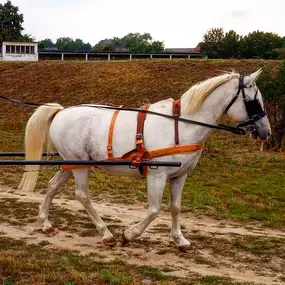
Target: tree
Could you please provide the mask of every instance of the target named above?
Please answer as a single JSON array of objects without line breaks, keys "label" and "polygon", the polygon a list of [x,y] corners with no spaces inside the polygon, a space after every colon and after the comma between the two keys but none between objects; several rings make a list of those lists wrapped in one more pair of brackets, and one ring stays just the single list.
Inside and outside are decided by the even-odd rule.
[{"label": "tree", "polygon": [[114,51],[118,48],[125,48],[127,51],[132,52],[157,52],[162,51],[164,50],[164,46],[163,42],[157,41],[152,41],[152,36],[148,33],[141,34],[139,33],[130,33],[121,38],[115,37],[112,39],[105,39],[100,41],[94,46],[93,50],[96,51]]},{"label": "tree", "polygon": [[285,146],[285,61],[283,61],[278,68],[277,72],[270,69],[264,68],[263,74],[261,75],[260,80],[259,86],[261,91],[264,96],[265,100],[265,107],[267,111],[272,131],[272,134],[269,140],[265,144],[265,148],[278,150],[276,149],[284,150]]},{"label": "tree", "polygon": [[33,35],[28,34],[24,34],[21,38],[20,40],[19,38],[19,41],[28,42],[32,42],[36,41],[35,37],[31,36]]},{"label": "tree", "polygon": [[241,56],[244,58],[255,58],[274,59],[278,57],[278,52],[275,50],[278,48],[283,48],[284,40],[278,35],[274,33],[267,33],[260,31],[255,31],[250,33],[241,40],[240,49]]},{"label": "tree", "polygon": [[71,51],[87,51],[85,52],[91,51],[91,47],[90,43],[84,43],[81,39],[77,39],[73,40],[72,38],[68,37],[61,37],[56,40],[56,48],[57,46],[58,50]]},{"label": "tree", "polygon": [[39,49],[49,48],[54,47],[56,46],[51,39],[47,38],[46,39],[39,41],[38,44]]},{"label": "tree", "polygon": [[203,35],[203,42],[201,43],[201,47],[202,51],[206,53],[209,58],[220,58],[221,56],[220,51],[221,47],[221,43],[225,36],[224,33],[223,28],[213,28],[209,30]]},{"label": "tree", "polygon": [[4,4],[0,4],[0,41],[4,41],[19,40],[23,37],[22,34],[23,29],[22,25],[24,21],[24,17],[23,14],[19,13],[19,8],[15,6],[12,5],[11,1],[8,1]]},{"label": "tree", "polygon": [[220,41],[219,46],[219,52],[222,58],[236,58],[239,56],[239,52],[241,36],[238,35],[235,31],[231,30],[230,31],[226,33],[222,40]]}]

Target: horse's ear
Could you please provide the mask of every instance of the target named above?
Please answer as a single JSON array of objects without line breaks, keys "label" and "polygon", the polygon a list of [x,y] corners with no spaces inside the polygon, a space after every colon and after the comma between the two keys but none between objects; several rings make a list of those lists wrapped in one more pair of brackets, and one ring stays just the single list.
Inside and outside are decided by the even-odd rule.
[{"label": "horse's ear", "polygon": [[256,82],[260,76],[262,72],[262,68],[259,69],[255,72],[251,74],[250,74],[249,78],[249,82],[252,83]]}]

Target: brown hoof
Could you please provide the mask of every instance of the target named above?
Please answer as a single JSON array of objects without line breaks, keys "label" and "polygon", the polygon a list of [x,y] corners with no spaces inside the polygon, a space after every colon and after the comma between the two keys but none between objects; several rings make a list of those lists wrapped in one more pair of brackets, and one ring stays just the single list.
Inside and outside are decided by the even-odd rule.
[{"label": "brown hoof", "polygon": [[44,229],[42,229],[42,232],[46,234],[47,237],[51,237],[54,236],[59,232],[58,229],[51,227],[50,228]]},{"label": "brown hoof", "polygon": [[125,236],[124,231],[122,234],[122,246],[126,246],[129,242],[129,241]]},{"label": "brown hoof", "polygon": [[179,246],[179,250],[184,253],[186,253],[192,250],[193,250],[193,246],[191,244],[189,245]]},{"label": "brown hoof", "polygon": [[108,239],[103,239],[103,243],[104,245],[112,247],[116,245],[116,241],[113,237]]}]

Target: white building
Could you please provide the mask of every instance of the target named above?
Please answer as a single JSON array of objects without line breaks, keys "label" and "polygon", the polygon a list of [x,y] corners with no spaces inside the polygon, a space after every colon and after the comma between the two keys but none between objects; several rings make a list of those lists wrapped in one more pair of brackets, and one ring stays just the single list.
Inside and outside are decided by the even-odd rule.
[{"label": "white building", "polygon": [[38,61],[38,43],[32,42],[26,42],[4,41],[1,43],[0,41],[0,60],[7,61]]}]

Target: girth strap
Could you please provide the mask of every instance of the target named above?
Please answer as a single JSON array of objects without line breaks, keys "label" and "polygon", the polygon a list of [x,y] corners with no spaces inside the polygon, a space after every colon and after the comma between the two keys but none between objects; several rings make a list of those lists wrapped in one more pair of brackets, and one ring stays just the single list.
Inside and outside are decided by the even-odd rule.
[{"label": "girth strap", "polygon": [[[181,103],[180,99],[173,101],[172,110],[172,114],[174,117],[178,117],[181,116]],[[179,145],[179,135],[178,124],[178,120],[174,120],[174,135],[175,145]]]},{"label": "girth strap", "polygon": [[[144,125],[146,117],[146,112],[140,112],[138,113],[137,122],[137,126],[136,141],[136,145],[138,153],[142,154],[142,156],[145,152],[146,151],[144,146],[143,139]],[[142,108],[142,110],[148,110],[149,106],[150,105],[143,105]]]},{"label": "girth strap", "polygon": [[[115,124],[118,114],[120,110],[121,109],[117,109],[114,113],[112,118],[109,130],[108,142],[107,149],[108,159],[112,160],[114,159],[113,152],[112,144],[113,140],[113,136]],[[122,108],[123,106],[124,105],[120,105],[119,108]]]}]

